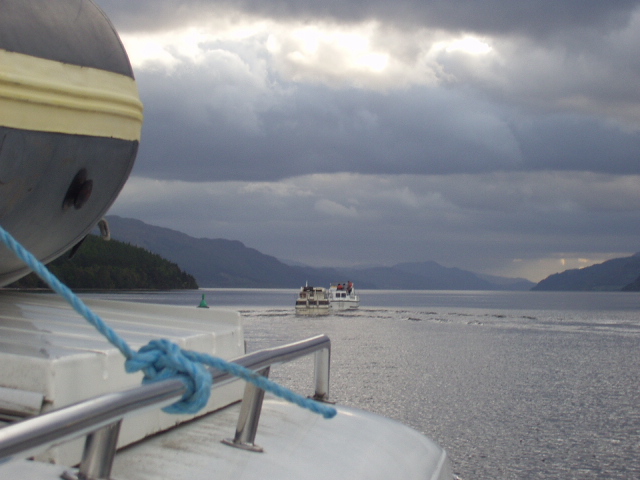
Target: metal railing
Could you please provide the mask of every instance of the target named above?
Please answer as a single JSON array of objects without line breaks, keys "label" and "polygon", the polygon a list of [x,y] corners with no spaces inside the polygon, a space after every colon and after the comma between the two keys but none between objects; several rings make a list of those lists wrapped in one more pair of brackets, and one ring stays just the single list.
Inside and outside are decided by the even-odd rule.
[{"label": "metal railing", "polygon": [[[85,446],[78,474],[65,473],[67,479],[101,480],[109,478],[122,419],[129,414],[151,408],[159,408],[170,405],[180,399],[186,391],[184,383],[177,378],[143,385],[132,389],[100,396],[4,427],[0,431],[0,463],[17,458],[28,458],[49,448],[86,435]],[[315,353],[314,379],[315,389],[313,398],[319,401],[328,402],[331,340],[324,334],[278,347],[265,349],[231,360],[235,363],[266,376],[271,366],[288,362]],[[263,450],[254,444],[264,392],[250,383],[246,384],[240,414],[234,438],[223,442],[247,450],[258,451]],[[237,377],[213,368],[208,368],[214,380],[214,389]]]}]

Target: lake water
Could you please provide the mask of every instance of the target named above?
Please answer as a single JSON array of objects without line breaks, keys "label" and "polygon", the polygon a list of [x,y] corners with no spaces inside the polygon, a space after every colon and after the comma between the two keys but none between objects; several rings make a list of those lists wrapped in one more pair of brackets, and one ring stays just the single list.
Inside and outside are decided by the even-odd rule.
[{"label": "lake water", "polygon": [[[361,309],[322,317],[295,317],[293,309],[296,290],[204,289],[200,291],[100,295],[125,300],[198,306],[202,292],[210,306],[232,307],[242,314],[249,351],[325,333],[332,339],[331,398],[338,403],[354,406],[388,416],[419,430],[442,445],[449,453],[456,473],[464,479],[640,479],[640,293],[452,292],[428,291],[361,291]],[[273,368],[271,378],[305,395],[312,390],[312,364],[307,359]]]}]

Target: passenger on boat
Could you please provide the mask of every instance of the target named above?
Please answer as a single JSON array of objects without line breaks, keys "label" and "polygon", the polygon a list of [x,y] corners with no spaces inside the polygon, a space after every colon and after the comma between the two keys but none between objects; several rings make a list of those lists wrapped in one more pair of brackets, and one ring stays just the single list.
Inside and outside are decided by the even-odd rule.
[{"label": "passenger on boat", "polygon": [[338,284],[337,289],[338,290],[343,290],[344,288],[345,287],[341,284]]},{"label": "passenger on boat", "polygon": [[353,284],[350,280],[348,283],[347,289],[347,293],[350,294],[353,288]]}]

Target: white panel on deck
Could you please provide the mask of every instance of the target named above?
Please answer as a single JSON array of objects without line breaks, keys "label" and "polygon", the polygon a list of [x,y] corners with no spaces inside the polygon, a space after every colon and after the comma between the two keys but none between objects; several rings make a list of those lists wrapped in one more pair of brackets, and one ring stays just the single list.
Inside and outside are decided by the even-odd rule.
[{"label": "white panel on deck", "polygon": [[[127,389],[141,384],[142,374],[127,374],[124,369],[124,358],[118,350],[107,342],[98,331],[68,305],[62,298],[49,294],[32,294],[14,293],[3,291],[0,297],[0,387],[34,393],[44,397],[43,412],[105,393]],[[155,339],[166,338],[187,349],[230,359],[244,355],[244,338],[239,316],[236,312],[219,309],[201,309],[193,307],[143,304],[102,300],[86,300],[87,304],[135,350]],[[157,411],[151,411],[125,420],[120,435],[120,445],[128,444],[152,433],[193,417],[185,415],[170,415]],[[214,410],[241,399],[244,382],[233,382],[215,390],[204,412]],[[75,442],[49,452],[43,459],[69,464],[79,461],[82,448],[82,442]]]},{"label": "white panel on deck", "polygon": [[0,412],[23,417],[31,416],[39,414],[42,408],[44,396],[39,393],[0,387]]}]

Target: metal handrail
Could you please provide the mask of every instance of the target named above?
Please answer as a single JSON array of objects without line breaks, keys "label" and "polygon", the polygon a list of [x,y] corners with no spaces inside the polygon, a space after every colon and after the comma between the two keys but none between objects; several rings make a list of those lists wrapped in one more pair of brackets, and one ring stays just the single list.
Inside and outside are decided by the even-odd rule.
[{"label": "metal handrail", "polygon": [[[186,387],[180,379],[169,379],[162,381],[143,385],[125,391],[107,394],[90,399],[35,417],[27,419],[0,429],[0,463],[17,458],[28,458],[49,448],[86,435],[90,435],[101,429],[120,422],[126,415],[153,407],[159,408],[172,404],[181,398],[186,391]],[[328,402],[329,383],[330,339],[325,335],[319,335],[304,340],[247,354],[231,361],[254,371],[263,371],[271,366],[283,363],[315,353],[315,399]],[[213,388],[216,388],[237,377],[214,368],[208,368],[214,380]]]}]

